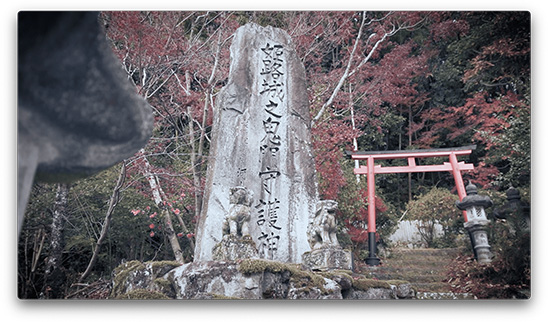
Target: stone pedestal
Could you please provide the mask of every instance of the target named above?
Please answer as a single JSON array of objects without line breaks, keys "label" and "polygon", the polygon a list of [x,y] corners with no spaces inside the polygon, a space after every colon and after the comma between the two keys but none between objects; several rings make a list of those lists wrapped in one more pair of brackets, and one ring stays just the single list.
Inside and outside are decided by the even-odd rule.
[{"label": "stone pedestal", "polygon": [[320,270],[339,269],[352,270],[352,254],[349,250],[345,250],[340,247],[327,247],[325,248],[315,249],[311,251],[303,253],[303,264],[307,266],[313,270]]},{"label": "stone pedestal", "polygon": [[220,243],[217,244],[213,249],[213,260],[222,261],[235,261],[239,259],[259,258],[255,243],[253,241],[249,235],[241,237],[235,235],[227,234],[229,235],[224,235]]},{"label": "stone pedestal", "polygon": [[471,238],[473,238],[473,244],[477,259],[478,263],[490,263],[491,261],[492,255],[490,251],[490,246],[488,243],[488,238],[486,230],[486,226],[489,224],[489,220],[477,219],[479,220],[472,220],[465,223],[464,224],[465,229],[470,233]]}]

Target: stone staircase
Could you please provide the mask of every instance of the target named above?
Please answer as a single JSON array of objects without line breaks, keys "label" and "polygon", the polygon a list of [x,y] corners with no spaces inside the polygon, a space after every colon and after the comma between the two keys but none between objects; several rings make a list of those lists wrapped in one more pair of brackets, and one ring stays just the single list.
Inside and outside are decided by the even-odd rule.
[{"label": "stone staircase", "polygon": [[367,266],[363,268],[363,272],[367,274],[372,278],[376,278],[380,280],[405,280],[410,282],[417,292],[417,298],[426,299],[470,299],[474,296],[467,294],[455,294],[451,293],[450,285],[444,281],[449,266],[452,260],[465,250],[459,248],[433,249],[420,248],[418,249],[396,248],[391,250],[386,257],[382,258],[381,265],[374,267]]}]

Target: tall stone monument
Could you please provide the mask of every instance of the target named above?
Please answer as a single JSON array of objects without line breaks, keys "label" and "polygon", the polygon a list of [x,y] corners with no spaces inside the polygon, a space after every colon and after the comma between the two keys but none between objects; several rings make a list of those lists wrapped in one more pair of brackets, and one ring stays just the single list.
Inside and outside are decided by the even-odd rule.
[{"label": "tall stone monument", "polygon": [[304,67],[298,57],[289,36],[285,31],[270,27],[265,28],[252,23],[239,28],[236,32],[231,47],[231,63],[228,83],[219,96],[214,122],[211,150],[202,212],[198,226],[195,261],[213,260],[212,249],[223,240],[223,227],[226,223],[225,217],[231,209],[230,197],[232,189],[239,187],[247,189],[252,195],[249,220],[245,230],[256,246],[259,258],[296,263],[301,262],[303,253],[311,250],[307,238],[308,218],[314,215],[318,199],[313,156],[311,151],[309,106]]}]

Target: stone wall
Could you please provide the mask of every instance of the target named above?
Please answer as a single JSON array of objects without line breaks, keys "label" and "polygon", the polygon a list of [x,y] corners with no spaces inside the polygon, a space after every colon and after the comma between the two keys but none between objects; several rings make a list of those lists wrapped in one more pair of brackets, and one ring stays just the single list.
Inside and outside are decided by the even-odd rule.
[{"label": "stone wall", "polygon": [[[422,224],[417,220],[404,220],[399,222],[395,232],[388,237],[388,240],[395,244],[408,246],[412,248],[415,247],[424,247],[424,242],[421,237],[418,227]],[[435,224],[434,228],[435,230],[435,236],[439,237],[443,236],[443,227],[439,224]]]}]

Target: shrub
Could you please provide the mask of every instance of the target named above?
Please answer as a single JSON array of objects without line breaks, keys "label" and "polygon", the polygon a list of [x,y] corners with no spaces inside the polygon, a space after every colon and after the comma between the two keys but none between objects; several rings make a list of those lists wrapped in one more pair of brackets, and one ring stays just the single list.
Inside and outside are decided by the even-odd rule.
[{"label": "shrub", "polygon": [[[422,240],[426,245],[426,247],[450,247],[454,246],[457,235],[461,234],[463,229],[463,220],[461,211],[456,207],[455,203],[458,199],[458,197],[445,188],[439,188],[435,187],[427,193],[420,195],[416,199],[409,202],[407,206],[408,215],[408,219],[417,220],[421,223],[418,227]],[[434,230],[435,224],[440,224],[443,228],[443,236],[437,237]]]}]

